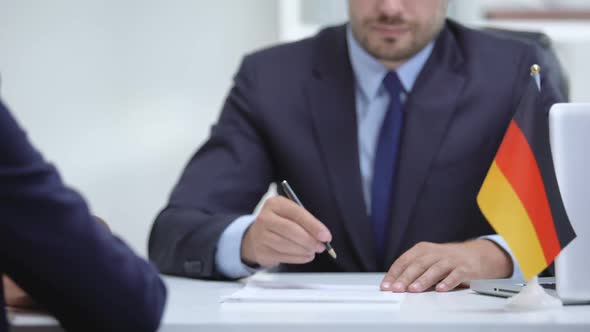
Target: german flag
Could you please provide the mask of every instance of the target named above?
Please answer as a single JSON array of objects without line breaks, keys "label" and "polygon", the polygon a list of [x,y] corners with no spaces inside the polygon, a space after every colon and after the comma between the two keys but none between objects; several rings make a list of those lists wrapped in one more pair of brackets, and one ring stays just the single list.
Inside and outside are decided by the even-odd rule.
[{"label": "german flag", "polygon": [[478,204],[482,212],[496,232],[506,240],[527,281],[536,276],[551,264],[562,249],[576,236],[565,211],[559,190],[550,149],[549,138],[548,110],[541,103],[541,96],[534,77],[531,78],[516,110],[477,197]]}]

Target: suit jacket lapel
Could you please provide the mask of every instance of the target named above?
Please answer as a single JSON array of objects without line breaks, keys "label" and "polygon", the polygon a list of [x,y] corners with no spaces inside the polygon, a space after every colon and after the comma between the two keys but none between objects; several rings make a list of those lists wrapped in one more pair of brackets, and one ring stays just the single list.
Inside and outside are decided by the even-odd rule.
[{"label": "suit jacket lapel", "polygon": [[365,271],[375,271],[377,267],[370,221],[367,215],[362,192],[362,181],[360,173],[357,134],[357,124],[355,108],[355,99],[354,78],[348,54],[344,27],[340,27],[335,31],[326,31],[316,39],[316,65],[311,79],[306,90],[310,105],[316,137],[320,147],[329,180],[353,248],[351,248],[360,264]]},{"label": "suit jacket lapel", "polygon": [[392,221],[386,255],[386,268],[401,254],[400,247],[403,241],[403,236],[412,217],[412,212],[427,177],[433,161],[438,152],[456,108],[457,101],[465,81],[465,77],[462,68],[463,57],[454,37],[447,28],[442,31],[436,42],[434,50],[419,76],[409,96],[405,106],[406,111],[396,185],[392,213]]}]

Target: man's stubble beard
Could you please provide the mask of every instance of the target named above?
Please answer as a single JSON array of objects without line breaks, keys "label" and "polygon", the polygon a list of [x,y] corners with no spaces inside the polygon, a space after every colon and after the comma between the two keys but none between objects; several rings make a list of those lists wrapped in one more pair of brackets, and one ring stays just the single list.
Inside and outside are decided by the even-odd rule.
[{"label": "man's stubble beard", "polygon": [[379,60],[390,62],[403,62],[410,58],[419,52],[426,44],[423,45],[416,42],[416,40],[411,40],[409,45],[400,48],[396,44],[400,42],[394,38],[385,38],[375,42],[371,41],[368,35],[364,35],[360,41],[360,43],[366,51],[374,57]]},{"label": "man's stubble beard", "polygon": [[[420,33],[418,27],[414,24],[409,24],[398,18],[388,19],[388,21],[392,22],[405,24],[409,26],[412,37],[408,45],[400,48],[396,45],[399,41],[394,38],[389,38],[373,42],[369,38],[372,21],[363,22],[363,30],[361,35],[353,32],[356,38],[363,48],[372,56],[381,61],[393,63],[403,63],[411,58],[419,52],[431,41],[433,41],[444,27],[446,15],[442,17],[437,17],[436,22],[430,26],[428,31],[423,32],[422,35],[417,35]],[[383,24],[386,19],[380,18],[376,21]]]}]

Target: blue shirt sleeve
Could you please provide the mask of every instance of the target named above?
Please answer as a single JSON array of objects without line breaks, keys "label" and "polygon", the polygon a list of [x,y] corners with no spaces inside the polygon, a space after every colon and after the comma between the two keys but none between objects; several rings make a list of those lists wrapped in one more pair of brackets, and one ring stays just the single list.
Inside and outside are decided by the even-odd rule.
[{"label": "blue shirt sleeve", "polygon": [[492,241],[502,248],[506,253],[508,253],[511,258],[513,266],[513,275],[509,278],[520,281],[524,279],[522,272],[515,258],[508,245],[501,235],[494,234],[480,237],[479,239],[486,239]]},{"label": "blue shirt sleeve", "polygon": [[243,237],[249,226],[255,221],[256,217],[255,215],[244,215],[233,221],[224,231],[219,239],[215,259],[215,265],[217,270],[227,278],[236,279],[249,276],[263,268],[253,268],[243,263],[241,259],[241,246]]}]

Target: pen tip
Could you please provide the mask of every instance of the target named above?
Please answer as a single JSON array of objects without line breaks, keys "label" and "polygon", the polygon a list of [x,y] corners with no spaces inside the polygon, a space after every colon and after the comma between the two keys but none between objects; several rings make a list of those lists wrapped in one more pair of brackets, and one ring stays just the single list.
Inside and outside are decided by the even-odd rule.
[{"label": "pen tip", "polygon": [[337,255],[334,249],[332,248],[328,250],[329,255],[334,259],[338,258],[337,257]]}]

